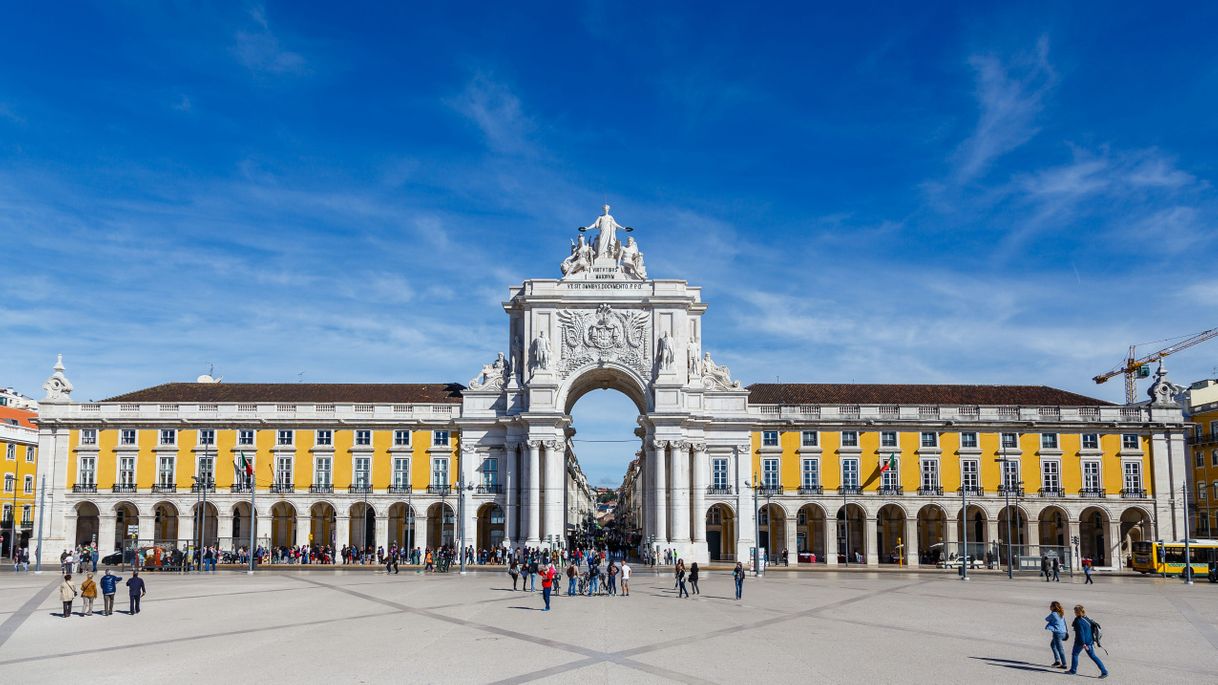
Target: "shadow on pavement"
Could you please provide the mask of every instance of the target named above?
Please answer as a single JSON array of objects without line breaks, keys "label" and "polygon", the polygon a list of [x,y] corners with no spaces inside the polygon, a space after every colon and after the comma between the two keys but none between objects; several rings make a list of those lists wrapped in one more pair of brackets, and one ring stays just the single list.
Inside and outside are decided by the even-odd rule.
[{"label": "shadow on pavement", "polygon": [[1045,672],[1056,673],[1061,671],[1046,665],[1017,660],[988,657],[968,657],[972,659],[984,661],[992,665],[1019,670],[1038,672]]}]

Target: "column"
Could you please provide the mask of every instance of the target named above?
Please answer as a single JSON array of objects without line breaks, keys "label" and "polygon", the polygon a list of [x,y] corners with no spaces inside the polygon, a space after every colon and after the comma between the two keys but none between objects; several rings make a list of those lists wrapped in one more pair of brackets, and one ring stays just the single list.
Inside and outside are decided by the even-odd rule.
[{"label": "column", "polygon": [[[144,510],[139,510],[138,527],[138,538],[141,545],[153,539],[155,534],[155,513],[151,510]],[[124,538],[127,538],[127,531],[122,531]]]},{"label": "column", "polygon": [[539,545],[540,539],[540,482],[541,478],[540,463],[540,455],[541,441],[531,440],[528,442],[529,458],[527,473],[527,500],[525,530],[525,545],[535,547]]},{"label": "column", "polygon": [[341,550],[341,548],[350,544],[350,519],[348,515],[337,513],[335,521],[335,544],[336,550]]},{"label": "column", "polygon": [[656,524],[654,490],[655,454],[650,439],[646,439],[641,451],[642,463],[640,486],[637,491],[642,511],[642,534],[645,545],[653,535],[658,539],[658,528]]},{"label": "column", "polygon": [[692,518],[692,538],[695,543],[700,543],[704,546],[706,542],[706,508],[705,499],[707,487],[709,465],[707,455],[705,443],[695,443],[694,450],[692,468],[693,475],[691,496]]},{"label": "column", "polygon": [[868,516],[864,519],[863,542],[863,552],[866,565],[878,565],[879,559],[877,544],[877,521],[874,517]]},{"label": "column", "polygon": [[690,513],[689,509],[690,499],[690,450],[687,442],[674,442],[670,454],[671,494],[671,541],[681,547],[683,556],[683,547],[690,542]]},{"label": "column", "polygon": [[428,517],[426,514],[426,508],[421,515],[417,511],[415,518],[415,547],[419,548],[421,552],[427,549],[429,545],[428,534]]},{"label": "column", "polygon": [[1121,527],[1119,519],[1109,521],[1105,535],[1107,548],[1106,553],[1106,561],[1108,567],[1118,570],[1122,568],[1124,561],[1121,555],[1121,544],[1122,540],[1120,531]]},{"label": "column", "polygon": [[[222,508],[218,508],[217,527],[217,536],[219,545],[223,549],[229,549],[236,550],[240,545],[241,540],[233,540],[233,517],[230,509],[227,511]],[[224,540],[230,540],[229,544],[225,547]],[[248,539],[244,542],[248,545]]]},{"label": "column", "polygon": [[[112,512],[107,513],[99,506],[99,524],[97,545],[100,557],[108,554],[115,549],[116,523],[116,515]],[[36,537],[30,548],[32,557],[33,548],[37,545]]]},{"label": "column", "polygon": [[1074,518],[1070,518],[1067,525],[1068,529],[1065,542],[1071,556],[1071,568],[1075,570],[1081,569],[1081,545],[1076,545],[1073,541],[1079,538],[1080,532],[1080,526],[1078,520]]},{"label": "column", "polygon": [[383,546],[388,550],[388,532],[389,524],[387,514],[385,515],[376,515],[374,520],[375,538],[371,545],[375,546]]},{"label": "column", "polygon": [[547,537],[552,536],[559,541],[565,537],[564,523],[565,477],[565,442],[554,440],[545,443],[545,491],[544,501],[545,523],[542,534]]},{"label": "column", "polygon": [[916,567],[920,566],[919,547],[917,537],[917,519],[906,517],[904,523],[901,542],[905,559],[905,564],[910,567]]},{"label": "column", "polygon": [[[1005,543],[1006,526],[1002,526],[1002,534],[999,533],[999,522],[996,517],[987,519],[986,528],[986,544],[979,555],[982,562],[984,562],[986,551],[994,551],[1000,539]],[[997,563],[998,555],[994,556],[995,563]]]},{"label": "column", "polygon": [[670,539],[668,533],[667,496],[668,492],[667,477],[667,441],[657,440],[653,442],[654,470],[654,484],[653,491],[655,500],[654,507],[656,544],[660,546],[661,552],[667,546]]},{"label": "column", "polygon": [[798,522],[798,518],[784,518],[785,541],[784,545],[788,551],[786,562],[790,565],[796,565],[798,561],[797,534]]},{"label": "column", "polygon": [[518,533],[517,521],[516,517],[518,513],[518,499],[516,488],[519,481],[518,470],[518,443],[511,442],[506,444],[505,451],[504,479],[505,497],[505,538],[511,546],[515,544]]},{"label": "column", "polygon": [[1022,555],[1039,557],[1040,553],[1038,547],[1040,543],[1039,537],[1040,527],[1039,519],[1034,520],[1029,519],[1027,527],[1026,542],[1025,548],[1021,551],[1016,551],[1016,556]]},{"label": "column", "polygon": [[824,523],[824,557],[826,565],[834,566],[838,565],[838,522],[835,516],[827,514]]}]

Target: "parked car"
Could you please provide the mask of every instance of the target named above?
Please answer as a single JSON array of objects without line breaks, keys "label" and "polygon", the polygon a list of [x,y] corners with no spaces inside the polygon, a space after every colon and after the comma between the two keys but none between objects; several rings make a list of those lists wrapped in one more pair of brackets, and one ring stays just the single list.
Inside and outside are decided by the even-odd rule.
[{"label": "parked car", "polygon": [[[123,557],[124,553],[119,550],[115,550],[115,551],[101,558],[100,561],[101,565],[114,566],[120,565],[124,563]],[[130,563],[131,558],[131,554],[127,554],[129,560],[125,563]]]}]

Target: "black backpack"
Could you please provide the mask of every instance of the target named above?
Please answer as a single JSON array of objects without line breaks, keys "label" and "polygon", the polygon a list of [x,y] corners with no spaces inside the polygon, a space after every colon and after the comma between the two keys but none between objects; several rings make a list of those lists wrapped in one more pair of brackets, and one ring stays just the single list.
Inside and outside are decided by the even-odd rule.
[{"label": "black backpack", "polygon": [[1083,617],[1089,622],[1092,632],[1093,642],[1096,646],[1104,649],[1107,655],[1107,651],[1102,644],[1102,628],[1100,624],[1089,617]]}]

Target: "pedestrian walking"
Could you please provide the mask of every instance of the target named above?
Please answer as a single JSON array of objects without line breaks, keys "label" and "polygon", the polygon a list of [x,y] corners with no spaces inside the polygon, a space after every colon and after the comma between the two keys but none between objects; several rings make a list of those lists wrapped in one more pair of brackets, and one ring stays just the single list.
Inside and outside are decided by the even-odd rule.
[{"label": "pedestrian walking", "polygon": [[566,570],[566,574],[568,581],[568,596],[573,596],[577,594],[576,589],[578,577],[578,571],[575,560],[573,558]]},{"label": "pedestrian walking", "polygon": [[509,561],[508,573],[512,580],[513,585],[512,590],[517,591],[517,584],[519,577],[519,566],[514,558]]},{"label": "pedestrian walking", "polygon": [[739,601],[742,597],[742,590],[745,577],[745,573],[742,562],[737,562],[732,574],[736,589],[735,598]]},{"label": "pedestrian walking", "polygon": [[65,574],[63,582],[60,584],[59,589],[60,598],[63,605],[63,610],[62,617],[66,618],[70,617],[73,602],[78,593],[76,588],[72,582],[72,578],[71,574]]},{"label": "pedestrian walking", "polygon": [[1051,632],[1051,649],[1054,659],[1053,668],[1067,669],[1063,642],[1068,636],[1066,625],[1064,619],[1064,610],[1060,602],[1054,601],[1050,605],[1050,612],[1045,618],[1046,624],[1045,629]]},{"label": "pedestrian walking", "polygon": [[556,572],[552,562],[547,561],[545,565],[541,570],[542,590],[545,607],[543,611],[550,611],[550,599],[553,585],[556,578]]},{"label": "pedestrian walking", "polygon": [[103,615],[108,616],[112,615],[117,585],[120,578],[112,574],[110,570],[106,570],[100,582],[103,598]]},{"label": "pedestrian walking", "polygon": [[607,584],[608,594],[611,596],[617,596],[617,579],[619,572],[618,566],[614,562],[610,562],[608,567],[607,580]]},{"label": "pedestrian walking", "polygon": [[1095,652],[1095,647],[1098,643],[1100,626],[1087,616],[1083,605],[1076,605],[1074,609],[1075,617],[1072,623],[1075,633],[1075,640],[1072,650],[1071,665],[1067,673],[1072,675],[1076,674],[1079,660],[1079,654],[1085,650],[1092,661],[1097,665],[1101,672],[1100,679],[1108,677],[1108,671]]},{"label": "pedestrian walking", "polygon": [[88,572],[85,579],[82,584],[80,590],[83,606],[83,616],[89,616],[93,615],[93,604],[97,596],[97,585],[93,579],[94,575],[92,572]]},{"label": "pedestrian walking", "polygon": [[693,562],[690,568],[689,579],[689,583],[694,594],[701,594],[698,586],[699,572],[699,567],[697,562]]},{"label": "pedestrian walking", "polygon": [[1052,563],[1051,567],[1052,577],[1054,582],[1060,582],[1060,572],[1061,564],[1059,558],[1055,556],[1052,559]]},{"label": "pedestrian walking", "polygon": [[528,563],[528,570],[530,587],[529,592],[536,592],[536,581],[539,570],[539,564],[535,555]]},{"label": "pedestrian walking", "polygon": [[624,559],[621,564],[621,580],[623,593],[623,596],[629,596],[630,592],[629,583],[632,571],[632,569]]},{"label": "pedestrian walking", "polygon": [[425,554],[425,566],[424,570],[425,572],[429,571],[434,572],[435,569],[434,564],[434,560],[432,550],[428,548]]},{"label": "pedestrian walking", "polygon": [[687,573],[683,560],[678,560],[675,573],[677,581],[678,598],[684,597],[688,598],[689,594],[686,585],[686,579]]},{"label": "pedestrian walking", "polygon": [[146,593],[146,588],[144,580],[139,577],[139,572],[133,570],[132,575],[125,583],[128,589],[130,606],[129,615],[134,615],[140,613],[140,602],[142,598]]},{"label": "pedestrian walking", "polygon": [[1083,568],[1085,580],[1084,584],[1094,584],[1092,576],[1092,563],[1084,563]]},{"label": "pedestrian walking", "polygon": [[1051,574],[1051,562],[1047,553],[1042,553],[1041,562],[1041,573],[1044,578],[1045,582],[1050,582]]}]

